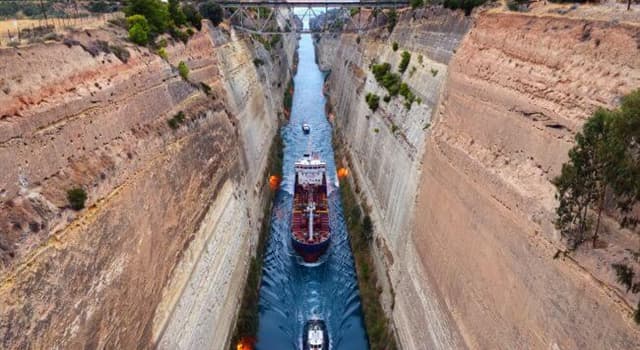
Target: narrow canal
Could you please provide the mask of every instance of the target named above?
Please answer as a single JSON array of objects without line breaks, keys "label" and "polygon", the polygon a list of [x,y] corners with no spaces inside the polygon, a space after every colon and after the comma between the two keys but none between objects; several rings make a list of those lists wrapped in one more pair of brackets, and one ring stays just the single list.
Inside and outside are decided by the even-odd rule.
[{"label": "narrow canal", "polygon": [[[299,66],[294,80],[295,90],[290,121],[281,131],[284,144],[283,180],[274,201],[271,229],[265,255],[263,275],[260,288],[260,320],[256,348],[264,350],[300,349],[304,323],[311,318],[325,319],[330,337],[331,349],[359,350],[368,348],[354,264],[346,230],[339,192],[335,186],[329,197],[330,223],[332,235],[332,245],[317,266],[304,265],[291,246],[290,235],[294,174],[294,163],[309,149],[320,154],[321,158],[327,163],[329,182],[334,184],[336,171],[332,146],[332,127],[328,122],[324,111],[325,99],[322,94],[324,75],[315,63],[313,42],[310,35],[302,35],[299,45]],[[311,125],[311,134],[304,135],[300,127],[303,121]]]}]

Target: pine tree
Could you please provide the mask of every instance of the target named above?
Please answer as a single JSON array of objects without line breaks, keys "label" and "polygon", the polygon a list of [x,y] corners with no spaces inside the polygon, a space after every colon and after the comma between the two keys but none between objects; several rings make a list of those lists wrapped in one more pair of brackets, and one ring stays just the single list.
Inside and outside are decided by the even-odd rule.
[{"label": "pine tree", "polygon": [[562,235],[568,239],[574,249],[584,241],[586,234],[589,228],[588,208],[596,203],[598,207],[598,218],[593,240],[595,246],[600,223],[600,218],[604,202],[604,196],[607,186],[604,180],[604,165],[607,159],[605,154],[606,122],[608,115],[605,110],[598,110],[585,124],[582,132],[576,135],[576,146],[569,151],[569,162],[563,165],[561,175],[553,181],[558,190],[558,197],[560,204],[557,210],[558,218],[555,226],[560,230]]},{"label": "pine tree", "polygon": [[633,216],[632,210],[640,200],[640,90],[636,90],[623,98],[621,107],[614,111],[598,109],[585,124],[582,131],[576,135],[576,145],[569,151],[569,161],[563,165],[561,174],[553,181],[557,188],[557,197],[559,201],[557,212],[556,226],[574,249],[584,241],[591,228],[589,214],[590,209],[596,210],[596,216],[592,239],[595,248],[600,231],[602,215],[605,208],[605,201],[608,195],[613,199],[617,208],[623,215],[622,225],[635,227],[639,223],[639,219]]}]

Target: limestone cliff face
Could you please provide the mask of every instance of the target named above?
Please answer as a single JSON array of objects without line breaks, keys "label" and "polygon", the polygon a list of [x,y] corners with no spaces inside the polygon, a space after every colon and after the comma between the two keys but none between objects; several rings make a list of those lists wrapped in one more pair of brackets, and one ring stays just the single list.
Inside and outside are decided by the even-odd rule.
[{"label": "limestone cliff face", "polygon": [[[271,54],[232,32],[206,25],[185,44],[170,44],[167,61],[148,51],[117,39],[124,35],[115,28],[76,33],[68,41],[0,51],[0,262],[0,348],[148,348],[156,344],[170,348],[224,348],[235,317],[237,300],[257,236],[266,185],[263,175],[268,147],[276,131],[283,92],[296,40],[290,40]],[[88,192],[87,208],[76,213],[67,207],[66,189],[80,186]],[[117,58],[101,41],[125,48],[132,54],[126,63]],[[190,67],[188,82],[181,78],[174,67],[182,60]],[[186,120],[173,131],[166,121],[182,111]],[[258,68],[252,63],[256,54],[267,63]]]},{"label": "limestone cliff face", "polygon": [[[417,11],[412,21],[405,12],[391,36],[385,28],[362,37],[358,45],[356,35],[344,35],[339,38],[323,37],[318,44],[319,62],[323,68],[332,70],[328,82],[328,90],[338,132],[347,144],[351,158],[350,166],[371,208],[376,228],[375,250],[378,270],[383,287],[383,304],[388,312],[394,315],[393,320],[401,345],[410,348],[451,348],[459,348],[465,346],[453,321],[432,284],[428,284],[427,272],[417,259],[415,246],[409,244],[416,194],[419,186],[421,162],[433,112],[438,106],[449,60],[471,23],[469,19],[442,9],[432,8]],[[412,54],[410,66],[401,78],[423,102],[414,104],[409,111],[405,106],[400,96],[385,104],[381,98],[388,93],[376,81],[369,68],[370,63],[389,62],[396,73],[401,53],[404,49]],[[371,92],[380,96],[380,107],[374,114],[365,102],[366,94]],[[392,42],[399,43],[399,51],[393,51]]]},{"label": "limestone cliff face", "polygon": [[[349,146],[353,170],[373,211],[376,227],[376,248],[380,262],[378,271],[384,281],[388,308],[403,347],[419,349],[426,344],[434,348],[503,348],[624,349],[640,347],[640,332],[629,317],[636,300],[619,290],[610,267],[611,257],[624,257],[624,248],[635,247],[631,234],[610,229],[605,249],[579,251],[569,258],[553,260],[556,251],[564,248],[552,224],[555,206],[554,189],[550,181],[557,174],[580,126],[597,107],[615,107],[620,97],[640,85],[640,28],[633,24],[486,11],[470,19],[445,10],[427,9],[402,14],[398,25],[390,35],[381,30],[361,37],[359,46],[350,35],[320,40],[321,63],[332,71],[328,85],[337,126]],[[424,103],[405,111],[398,98],[372,114],[363,100],[368,91],[384,96],[367,66],[374,60],[398,65],[402,49],[412,53],[411,63],[403,78]],[[397,53],[390,49],[394,40],[400,45]],[[418,68],[413,75],[408,74],[414,65]],[[415,59],[423,54],[422,65]]]}]

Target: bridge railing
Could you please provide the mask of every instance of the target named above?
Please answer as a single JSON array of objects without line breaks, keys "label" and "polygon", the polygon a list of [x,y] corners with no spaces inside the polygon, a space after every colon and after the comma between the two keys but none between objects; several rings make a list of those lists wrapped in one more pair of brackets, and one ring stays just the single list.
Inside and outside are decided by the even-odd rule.
[{"label": "bridge railing", "polygon": [[[295,0],[283,2],[267,1],[244,1],[233,0],[217,2],[222,6],[235,29],[256,34],[278,34],[294,32],[301,33],[315,33],[360,32],[372,26],[367,21],[363,22],[361,14],[366,9],[376,14],[373,26],[377,27],[384,25],[385,21],[380,22],[378,16],[387,17],[381,10],[388,9],[395,9],[409,6],[409,0],[391,0],[377,1],[373,0],[355,1],[343,1]],[[271,21],[274,11],[279,9],[287,9],[291,11],[295,9],[304,9],[304,12],[295,14],[300,18],[309,20],[310,25],[313,21],[316,24],[307,29],[291,26],[287,28],[273,27]],[[358,9],[357,18],[353,18],[352,13],[353,9]],[[268,9],[268,16],[260,16],[264,9]]]}]

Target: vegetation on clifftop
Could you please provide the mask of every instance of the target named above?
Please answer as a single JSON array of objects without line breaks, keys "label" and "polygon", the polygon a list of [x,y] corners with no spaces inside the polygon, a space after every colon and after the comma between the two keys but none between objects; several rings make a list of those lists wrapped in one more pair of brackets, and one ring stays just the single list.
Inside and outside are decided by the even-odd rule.
[{"label": "vegetation on clifftop", "polygon": [[123,11],[127,17],[127,24],[126,28],[129,32],[129,37],[131,41],[139,45],[146,45],[163,33],[169,33],[173,38],[186,43],[191,35],[195,33],[193,27],[200,31],[203,17],[208,19],[216,26],[223,21],[223,12],[221,7],[212,1],[208,1],[200,4],[199,12],[192,4],[184,4],[182,7],[179,0],[170,0],[166,3],[160,0],[129,0]]}]

